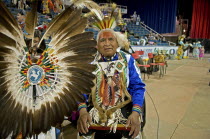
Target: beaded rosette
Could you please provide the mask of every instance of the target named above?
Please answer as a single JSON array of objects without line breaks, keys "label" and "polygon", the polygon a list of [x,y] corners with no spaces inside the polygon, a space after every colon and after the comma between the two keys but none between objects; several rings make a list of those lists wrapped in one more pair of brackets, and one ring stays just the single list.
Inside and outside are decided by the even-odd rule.
[{"label": "beaded rosette", "polygon": [[54,50],[49,48],[45,50],[37,61],[36,63],[32,63],[31,57],[30,54],[27,54],[25,58],[24,57],[21,64],[20,75],[20,82],[22,82],[22,88],[21,92],[24,92],[29,98],[33,98],[34,92],[35,90],[36,94],[36,97],[40,97],[48,92],[48,91],[53,90],[53,86],[56,84],[59,79],[58,77],[59,67],[57,58],[53,56],[52,52]]}]

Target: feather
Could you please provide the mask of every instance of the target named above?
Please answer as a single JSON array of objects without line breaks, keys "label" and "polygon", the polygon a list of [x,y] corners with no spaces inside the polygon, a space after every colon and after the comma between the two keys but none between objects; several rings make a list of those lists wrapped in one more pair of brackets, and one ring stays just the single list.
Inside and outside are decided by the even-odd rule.
[{"label": "feather", "polygon": [[96,9],[94,10],[98,12],[96,13],[100,13],[101,12],[101,8],[98,4],[91,0],[71,0],[71,3],[73,3],[75,7],[82,8],[87,7],[89,10]]},{"label": "feather", "polygon": [[51,113],[53,113],[52,110],[51,103],[47,101],[46,104],[47,111],[49,112],[48,115],[49,115],[50,125],[55,126],[56,124],[54,115]]},{"label": "feather", "polygon": [[12,53],[12,50],[10,48],[6,47],[0,47],[0,51],[4,53],[8,53],[6,54]]},{"label": "feather", "polygon": [[45,107],[45,112],[44,116],[45,114],[44,121],[43,132],[45,133],[51,128],[50,124],[51,126],[50,122],[51,122],[50,118],[51,120],[50,110],[50,106],[49,102],[46,102]]},{"label": "feather", "polygon": [[[74,76],[72,77],[67,78],[70,80],[71,84],[68,84],[69,90],[73,88],[76,90],[74,91],[78,93],[75,93],[79,95],[79,93],[83,94],[82,93],[88,94],[91,93],[91,89],[89,85],[89,84],[92,85],[91,83],[87,84],[86,84],[88,81],[81,80],[76,78]],[[78,98],[83,97],[81,96],[83,95],[76,97]]]},{"label": "feather", "polygon": [[79,50],[83,50],[85,48],[91,47],[95,47],[97,43],[95,42],[97,41],[91,40],[81,40],[83,41],[79,40],[81,41],[75,41],[72,43],[68,45],[63,47],[64,48],[60,48],[57,52],[58,55],[59,53],[68,51],[75,50],[75,51],[79,49]]},{"label": "feather", "polygon": [[41,108],[34,111],[33,118],[33,131],[35,134],[39,134],[41,132],[40,127],[41,129],[41,115],[42,117],[41,113],[42,109],[42,105]]},{"label": "feather", "polygon": [[22,31],[21,31],[19,26],[14,17],[9,11],[5,5],[4,6],[3,2],[0,2],[0,13],[4,13],[5,14],[0,14],[0,32],[6,35],[11,37],[12,39],[13,37],[13,40],[19,39],[18,44],[19,42],[22,46],[26,46],[25,43],[22,33]]},{"label": "feather", "polygon": [[85,33],[78,34],[69,38],[64,41],[67,42],[63,44],[65,45],[70,44],[75,42],[76,41],[86,40],[90,40],[93,39],[94,35],[94,33],[92,32],[83,32]]},{"label": "feather", "polygon": [[[73,26],[79,22],[81,18],[79,15],[81,14],[81,10],[77,10],[73,12],[69,15],[69,20],[68,20],[62,24],[61,24],[59,29],[55,32],[51,41],[49,44],[49,46],[54,46],[56,41],[57,41],[58,38],[62,37],[68,33],[72,27]],[[73,18],[74,20],[71,19]]]},{"label": "feather", "polygon": [[55,99],[55,103],[59,105],[58,106],[62,109],[59,110],[62,111],[63,114],[66,115],[67,115],[67,114],[69,110],[68,105],[67,106],[66,102],[62,101],[64,100],[59,98],[57,96]]},{"label": "feather", "polygon": [[15,40],[14,40],[8,36],[0,32],[0,47],[9,46],[16,46],[16,44]]},{"label": "feather", "polygon": [[31,40],[32,38],[32,45],[30,46],[33,46],[33,42],[34,36],[35,28],[37,25],[37,17],[38,19],[37,14],[37,7],[38,1],[36,0],[34,1],[33,1],[32,5],[32,9],[31,11],[27,13],[25,20],[25,25],[26,23],[25,29],[26,31],[30,36],[27,35],[26,37],[30,37]]},{"label": "feather", "polygon": [[77,109],[75,109],[75,106],[77,106],[75,101],[73,101],[71,97],[69,97],[68,93],[63,93],[65,94],[60,94],[60,97],[62,101],[66,101],[63,103],[67,103],[65,104],[67,108],[68,105],[68,108],[67,115],[64,116],[70,116],[72,111]]},{"label": "feather", "polygon": [[93,61],[94,57],[95,56],[85,55],[81,56],[77,55],[75,56],[69,56],[62,59],[61,60],[62,62],[69,63],[69,64],[72,63],[89,63]]},{"label": "feather", "polygon": [[[60,29],[59,27],[58,29],[54,34],[53,38],[56,39],[57,39],[58,36],[63,35],[64,35],[69,32],[69,30],[72,26],[80,21],[81,17],[80,18],[81,10],[76,10],[74,11],[69,15],[69,19],[67,21],[60,25]],[[51,44],[53,41],[52,39],[52,41]],[[75,20],[72,20],[73,19]]]},{"label": "feather", "polygon": [[96,70],[96,66],[95,65],[87,64],[83,64],[85,63],[81,64],[67,64],[66,66],[68,71],[69,66],[70,67],[76,67],[76,68],[84,70],[84,72],[89,72],[87,73],[92,72]]},{"label": "feather", "polygon": [[14,99],[9,99],[11,100],[8,100],[5,106],[6,107],[1,108],[1,114],[0,118],[3,119],[0,125],[0,129],[2,130],[2,134],[3,138],[6,138],[9,134],[10,133],[11,133],[10,125],[8,125],[8,121],[12,119],[10,119],[11,112],[12,111],[10,111],[15,104],[15,103]]},{"label": "feather", "polygon": [[47,132],[46,128],[48,123],[48,119],[45,119],[49,117],[48,116],[46,112],[47,112],[46,109],[46,107],[44,103],[41,107],[40,115],[41,113],[40,120],[40,124],[39,122],[40,126],[40,130],[44,132],[45,134]]},{"label": "feather", "polygon": [[86,40],[92,40],[93,38],[93,34],[94,36],[93,32],[83,32],[85,33],[78,34],[71,37],[63,41],[62,44],[61,44],[58,46],[56,46],[57,51],[58,50],[63,47],[68,45],[72,45],[70,44],[73,43],[83,40],[83,41]]},{"label": "feather", "polygon": [[[0,119],[3,119],[5,116],[5,114],[8,108],[9,108],[9,104],[12,103],[14,103],[14,101],[12,97],[10,95],[7,100],[5,96],[5,99],[1,99],[4,101],[2,102],[1,103],[1,108]],[[3,126],[1,125],[0,125],[0,127]],[[0,121],[3,122],[5,121]],[[0,129],[1,129],[1,128],[0,128]]]},{"label": "feather", "polygon": [[106,5],[101,6],[98,8],[92,8],[89,10],[91,11],[85,14],[84,13],[84,17],[87,17],[89,19],[89,23],[92,24],[97,23],[95,22],[100,22],[104,19],[104,15],[102,11],[105,11],[102,9],[106,9],[104,8],[109,6],[106,6],[109,4],[104,4]]},{"label": "feather", "polygon": [[63,88],[63,92],[64,90],[65,94],[68,94],[64,96],[68,96],[76,102],[75,104],[77,104],[77,102],[84,102],[85,101],[84,97],[80,91],[78,90],[79,86],[77,87],[74,86],[70,84],[68,84],[67,88],[68,86],[68,90],[65,88]]},{"label": "feather", "polygon": [[94,47],[87,47],[83,49],[76,48],[78,49],[74,49],[74,54],[81,55],[81,56],[85,54],[85,55],[89,54],[90,55],[95,55],[97,51],[98,50]]},{"label": "feather", "polygon": [[51,114],[54,115],[52,116],[56,118],[54,120],[56,121],[53,121],[53,126],[57,126],[55,125],[60,124],[63,122],[64,118],[62,111],[60,111],[60,108],[59,108],[57,103],[56,102],[52,102],[51,105]]},{"label": "feather", "polygon": [[[20,124],[21,120],[18,119],[20,119],[21,111],[21,107],[20,103],[17,103],[17,105],[15,109],[15,111],[12,111],[17,115],[13,116],[13,118],[9,121],[13,121],[14,125],[12,123],[13,127],[13,132],[12,136],[15,137],[20,133],[20,128],[18,128]],[[15,120],[12,120],[13,119]]]},{"label": "feather", "polygon": [[46,31],[41,39],[39,45],[38,43],[38,47],[39,47],[43,39],[45,39],[52,35],[53,33],[57,31],[60,26],[61,25],[66,22],[69,18],[69,17],[71,14],[69,13],[73,12],[73,8],[72,7],[68,7],[66,10],[61,13],[56,17],[55,17],[51,23],[50,22]]},{"label": "feather", "polygon": [[67,70],[69,70],[70,73],[75,74],[73,73],[79,74],[79,78],[80,77],[86,76],[87,79],[91,80],[95,79],[95,75],[94,75],[90,72],[85,71],[84,69],[80,69],[76,67],[68,67]]},{"label": "feather", "polygon": [[50,103],[50,121],[51,125],[55,127],[57,123],[57,122],[56,119],[57,121],[56,112],[54,107],[54,103]]},{"label": "feather", "polygon": [[15,28],[7,19],[3,18],[0,17],[0,32],[5,35],[6,35],[14,40],[17,38],[20,39],[19,35],[18,37],[18,32],[15,30],[13,29]]},{"label": "feather", "polygon": [[95,85],[92,80],[89,80],[85,79],[85,76],[78,76],[82,74],[80,74],[76,73],[72,74],[71,78],[68,78],[72,80],[70,80],[71,84],[76,85],[80,87],[80,90],[83,90],[80,92],[88,94],[91,92],[91,88]]},{"label": "feather", "polygon": [[[18,104],[20,103],[16,104],[10,111],[10,114],[8,115],[8,119],[10,119],[8,122],[8,126],[9,124],[8,128],[9,127],[7,131],[9,132],[6,134],[10,134],[12,130],[13,134],[15,129],[15,127],[16,129],[19,122],[17,121],[22,121],[17,118],[18,114],[17,112],[21,109],[20,105]],[[13,116],[13,113],[17,114],[15,115],[17,116]]]},{"label": "feather", "polygon": [[[84,30],[87,25],[87,20],[88,19],[84,18],[79,21],[81,22],[78,22],[69,28],[67,33],[61,34],[56,36],[58,39],[54,42],[49,44],[49,46],[55,46],[53,45],[58,46],[60,45],[58,44],[62,41],[71,37],[84,31]],[[52,39],[53,41],[53,38]]]},{"label": "feather", "polygon": [[27,107],[24,107],[22,113],[21,124],[22,122],[22,131],[21,134],[22,132],[22,137],[25,138],[27,133],[26,131],[27,129]]},{"label": "feather", "polygon": [[[28,122],[28,127],[27,128],[29,133],[29,137],[32,137],[33,131],[33,123],[32,118],[33,120],[32,110],[29,111]],[[49,113],[48,112],[48,114],[49,114]]]}]

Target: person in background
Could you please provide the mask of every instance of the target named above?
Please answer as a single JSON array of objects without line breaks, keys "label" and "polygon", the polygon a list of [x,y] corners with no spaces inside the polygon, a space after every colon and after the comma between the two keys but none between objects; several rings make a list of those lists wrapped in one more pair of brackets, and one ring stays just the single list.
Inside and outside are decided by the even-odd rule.
[{"label": "person in background", "polygon": [[147,41],[143,38],[145,37],[141,37],[139,41],[141,46],[145,46],[146,42]]},{"label": "person in background", "polygon": [[137,24],[136,23],[137,19],[137,15],[135,10],[133,16],[132,14],[132,19],[133,23]]},{"label": "person in background", "polygon": [[37,30],[35,30],[33,42],[33,46],[31,46],[32,44],[32,40],[26,40],[26,43],[30,54],[34,55],[32,56],[40,55],[41,55],[41,54],[46,48],[45,42],[44,40],[42,41],[40,46],[39,48],[37,47],[39,43],[42,36],[42,35],[41,31]]},{"label": "person in background", "polygon": [[177,56],[178,60],[181,60],[183,57],[183,48],[182,47],[184,46],[180,45],[177,50]]},{"label": "person in background", "polygon": [[194,42],[192,46],[193,48],[193,57],[197,59],[198,61],[199,59],[199,52],[200,54],[199,48],[201,48],[202,47],[200,43],[200,41],[196,41],[198,42]]},{"label": "person in background", "polygon": [[25,10],[21,9],[20,9],[17,14],[17,21],[23,32],[24,32],[25,24],[25,20],[26,14]]},{"label": "person in background", "polygon": [[137,16],[136,25],[140,25],[140,15]]},{"label": "person in background", "polygon": [[202,60],[204,56],[204,52],[205,52],[204,46],[203,46],[198,50],[200,51],[199,56],[200,60]]}]

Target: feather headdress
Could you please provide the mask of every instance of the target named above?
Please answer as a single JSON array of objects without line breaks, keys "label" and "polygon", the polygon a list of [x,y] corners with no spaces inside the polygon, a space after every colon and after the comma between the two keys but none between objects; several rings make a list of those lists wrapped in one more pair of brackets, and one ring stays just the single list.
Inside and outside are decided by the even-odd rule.
[{"label": "feather headdress", "polygon": [[[81,9],[77,8],[74,4],[58,15],[49,25],[43,37],[46,38],[51,37],[50,48],[45,49],[43,53],[39,56],[35,62],[33,58],[29,53],[21,30],[18,25],[13,16],[2,2],[0,2],[0,13],[5,13],[0,15],[0,67],[0,107],[1,111],[0,116],[0,138],[6,138],[10,133],[14,138],[20,133],[22,133],[23,138],[42,132],[47,132],[51,127],[63,122],[64,116],[69,116],[73,110],[77,108],[77,101],[83,101],[83,93],[91,93],[91,87],[95,86],[92,81],[95,77],[91,72],[95,70],[95,66],[90,64],[93,59],[96,52],[96,41],[93,40],[93,33],[89,32],[83,32],[87,24],[87,19],[82,17]],[[34,6],[26,19],[26,30],[32,40],[33,38],[34,28],[37,20],[36,9]]]},{"label": "feather headdress", "polygon": [[104,15],[104,16],[103,20],[98,20],[96,19],[94,23],[94,20],[92,24],[96,27],[96,28],[100,30],[105,29],[114,29],[117,25],[121,24],[122,19],[121,21],[122,16],[121,13],[121,9],[117,7],[118,6],[114,3],[111,4],[107,4],[101,7],[101,10]]}]

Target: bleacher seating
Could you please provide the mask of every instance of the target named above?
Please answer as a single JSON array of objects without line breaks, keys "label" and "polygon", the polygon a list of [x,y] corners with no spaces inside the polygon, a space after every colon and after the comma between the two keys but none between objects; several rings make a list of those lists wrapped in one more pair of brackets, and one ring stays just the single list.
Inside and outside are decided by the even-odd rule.
[{"label": "bleacher seating", "polygon": [[[128,24],[127,22],[127,28],[130,35],[128,38],[130,41],[132,45],[136,45],[140,44],[138,43],[140,38],[142,37],[144,38],[145,36],[150,34],[149,30],[146,29],[140,25],[137,25],[133,23],[129,22]],[[165,41],[157,40],[151,40],[156,43],[155,44],[155,45],[162,46],[169,46],[169,43]]]},{"label": "bleacher seating", "polygon": [[[130,35],[129,34],[128,38],[131,43],[131,45],[139,45],[139,41],[141,37],[146,37],[144,36],[150,34],[149,30],[146,29],[140,25],[136,25],[133,23],[129,22],[128,24],[127,22],[127,29]],[[38,26],[43,24],[44,23],[48,23],[52,20],[47,17],[47,16],[40,13],[38,13]],[[169,46],[169,43],[165,41],[156,40],[152,40],[155,42],[155,45],[162,46]],[[94,33],[94,38],[96,39],[98,32],[99,31],[93,28],[86,28],[85,31],[90,31]],[[11,12],[15,17],[15,19],[17,14],[19,10],[19,9],[11,7],[8,7]],[[117,26],[114,30],[118,32],[120,32],[121,28]],[[28,9],[27,11],[29,11]]]}]

